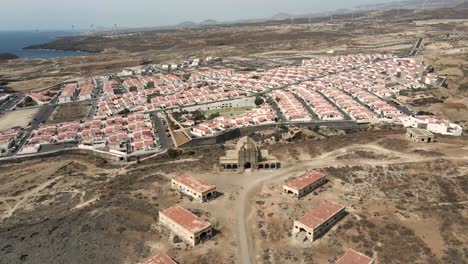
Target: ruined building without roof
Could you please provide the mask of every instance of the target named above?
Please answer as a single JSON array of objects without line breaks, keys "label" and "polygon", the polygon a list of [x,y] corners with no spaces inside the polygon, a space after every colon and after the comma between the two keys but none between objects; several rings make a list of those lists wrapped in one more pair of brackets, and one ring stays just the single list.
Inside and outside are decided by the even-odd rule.
[{"label": "ruined building without roof", "polygon": [[280,168],[280,162],[274,157],[269,154],[268,150],[264,149],[259,149],[256,143],[252,138],[248,137],[243,137],[237,142],[235,150],[227,150],[225,156],[221,157],[219,161],[221,170],[226,171],[243,171],[248,170],[271,169],[276,169]]}]

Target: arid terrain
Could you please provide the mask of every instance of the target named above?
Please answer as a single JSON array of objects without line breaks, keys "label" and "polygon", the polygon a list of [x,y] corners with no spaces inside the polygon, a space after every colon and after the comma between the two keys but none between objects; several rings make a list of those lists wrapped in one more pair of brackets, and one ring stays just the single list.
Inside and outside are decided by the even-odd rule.
[{"label": "arid terrain", "polygon": [[[279,170],[247,173],[220,173],[217,168],[217,158],[223,154],[223,148],[216,146],[185,150],[185,154],[174,160],[167,158],[152,158],[129,164],[114,163],[90,156],[70,155],[31,160],[1,165],[0,211],[1,215],[0,236],[1,263],[65,262],[70,263],[96,262],[117,263],[134,263],[160,251],[166,251],[181,263],[238,263],[248,258],[261,263],[323,263],[343,252],[349,246],[375,256],[379,263],[463,263],[466,259],[466,216],[468,158],[465,138],[440,138],[437,143],[430,145],[419,145],[405,140],[403,133],[396,131],[363,131],[340,136],[328,136],[319,131],[320,139],[312,134],[281,143],[264,143],[276,157],[283,159],[283,168]],[[200,246],[190,248],[158,223],[157,211],[178,202],[213,224],[216,230],[215,238]],[[290,237],[293,220],[324,199],[333,199],[345,205],[349,214],[322,238],[313,244],[301,244]],[[180,173],[189,173],[216,185],[222,195],[214,201],[204,204],[193,202],[170,189],[169,179]],[[310,169],[321,170],[329,175],[329,181],[318,195],[311,194],[300,200],[281,195],[281,186],[287,178],[296,176]],[[268,138],[267,132],[257,137]]]},{"label": "arid terrain", "polygon": [[[346,131],[324,128],[309,129],[283,126],[249,135],[282,163],[281,169],[240,173],[219,172],[218,159],[237,142],[232,140],[225,144],[181,149],[178,158],[165,153],[128,162],[111,161],[92,154],[51,154],[0,161],[0,263],[137,263],[159,252],[165,252],[179,263],[330,263],[350,247],[375,258],[377,264],[408,263],[459,264],[468,262],[468,137],[435,136],[434,144],[418,144],[406,139],[403,129],[397,125],[369,125]],[[103,34],[62,39],[36,48],[52,48],[94,51],[94,55],[43,60],[17,59],[0,63],[0,81],[5,81],[8,90],[24,93],[67,81],[118,72],[125,68],[140,65],[177,62],[192,58],[215,56],[222,57],[226,66],[241,71],[260,70],[298,62],[318,55],[368,53],[387,53],[407,55],[419,37],[424,39],[424,48],[415,57],[433,66],[436,73],[447,78],[447,86],[408,92],[404,96],[410,109],[432,113],[468,129],[468,8],[418,11],[402,10],[398,16],[395,10],[352,18],[338,15],[332,22],[328,18],[285,21],[217,26],[201,28],[132,32],[114,37]],[[346,206],[347,215],[315,243],[301,243],[292,237],[293,220],[328,198]],[[177,203],[211,223],[215,229],[214,237],[202,245],[190,247],[158,222],[158,212]],[[183,173],[190,174],[216,186],[221,195],[208,203],[198,203],[170,189],[170,178]],[[309,170],[317,170],[327,174],[328,182],[317,191],[298,200],[281,194],[282,186],[289,178],[298,176]],[[47,124],[82,119],[89,115],[92,100],[64,104],[56,107]],[[18,126],[24,127],[34,119],[39,106],[7,113],[0,117],[0,130]],[[176,133],[173,137],[180,141],[188,140],[186,135]]]}]

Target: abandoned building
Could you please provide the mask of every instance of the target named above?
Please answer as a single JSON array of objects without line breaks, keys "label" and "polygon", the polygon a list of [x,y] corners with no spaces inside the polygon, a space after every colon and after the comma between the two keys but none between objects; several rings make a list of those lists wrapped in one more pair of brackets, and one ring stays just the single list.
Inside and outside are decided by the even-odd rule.
[{"label": "abandoned building", "polygon": [[427,130],[423,129],[413,128],[407,128],[407,130],[406,134],[409,139],[417,143],[430,143],[434,142],[434,134],[433,134]]},{"label": "abandoned building", "polygon": [[300,198],[308,194],[320,186],[327,182],[326,175],[322,173],[315,171],[310,171],[298,177],[288,181],[283,187],[283,194],[290,195],[296,198]]},{"label": "abandoned building", "polygon": [[345,207],[341,205],[334,202],[329,201],[325,201],[307,213],[303,216],[294,221],[294,225],[292,233],[295,238],[302,242],[309,241],[314,241],[322,236],[338,222],[338,221],[344,217],[345,213]]},{"label": "abandoned building", "polygon": [[198,217],[182,207],[178,205],[173,206],[159,212],[159,221],[173,232],[183,240],[189,244],[194,246],[207,240],[211,238],[212,234],[212,225],[209,223]]},{"label": "abandoned building", "polygon": [[281,164],[277,159],[269,154],[268,150],[264,149],[259,149],[256,143],[252,138],[248,137],[243,137],[238,140],[235,150],[227,150],[225,156],[221,157],[219,161],[221,170],[226,171],[242,171],[249,170],[272,169],[279,169]]},{"label": "abandoned building", "polygon": [[174,260],[167,255],[161,252],[161,253],[158,254],[151,257],[143,262],[141,263],[144,264],[177,264]]},{"label": "abandoned building", "polygon": [[352,249],[348,249],[334,264],[372,264],[374,263],[374,259]]},{"label": "abandoned building", "polygon": [[189,196],[200,202],[205,202],[214,199],[216,196],[216,188],[214,185],[210,185],[201,180],[189,175],[180,175],[173,178],[171,182],[171,188]]}]

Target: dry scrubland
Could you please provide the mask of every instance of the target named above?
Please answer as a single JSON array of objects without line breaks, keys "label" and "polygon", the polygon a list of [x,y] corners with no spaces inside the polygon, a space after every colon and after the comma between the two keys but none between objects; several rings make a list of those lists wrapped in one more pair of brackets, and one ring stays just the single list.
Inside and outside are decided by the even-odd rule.
[{"label": "dry scrubland", "polygon": [[32,120],[39,110],[40,108],[36,107],[34,108],[25,109],[21,110],[17,110],[13,112],[8,112],[3,115],[0,115],[0,130],[3,130],[15,127],[23,127],[27,126],[30,121]]},{"label": "dry scrubland", "polygon": [[57,123],[65,122],[74,121],[87,118],[89,114],[91,108],[92,102],[90,101],[79,101],[81,102],[76,102],[61,104],[55,109],[50,119],[50,122]]},{"label": "dry scrubland", "polygon": [[[466,259],[463,245],[467,244],[466,229],[466,206],[467,184],[468,165],[466,139],[441,138],[433,145],[417,145],[404,140],[400,132],[358,132],[340,136],[327,136],[320,132],[321,139],[314,140],[307,131],[295,131],[295,138],[277,144],[265,145],[277,156],[290,156],[280,171],[240,174],[218,173],[215,160],[223,153],[223,147],[217,146],[188,150],[176,160],[165,158],[144,160],[137,164],[114,164],[98,158],[70,155],[25,161],[1,165],[0,188],[0,241],[1,263],[22,263],[53,262],[82,263],[86,262],[133,263],[159,251],[165,251],[182,263],[240,263],[238,211],[247,210],[248,240],[252,242],[250,252],[261,263],[309,263],[312,257],[317,264],[341,253],[349,246],[368,253],[374,253],[380,263],[460,263]],[[289,237],[293,219],[325,199],[331,199],[346,205],[349,214],[338,225],[319,241],[311,245],[302,245]],[[187,246],[165,228],[157,224],[157,211],[176,203],[180,203],[213,224],[216,230],[215,237],[207,243],[193,248]],[[299,201],[281,196],[280,187],[284,180],[313,168],[322,170],[329,174],[330,181],[318,196],[310,195]],[[170,177],[181,173],[190,173],[216,185],[222,194],[219,198],[206,204],[199,204],[168,189]],[[256,135],[265,140],[271,135]]]},{"label": "dry scrubland", "polygon": [[[284,163],[280,171],[239,174],[218,173],[216,163],[224,148],[220,146],[191,149],[175,160],[164,158],[143,160],[137,164],[116,164],[90,156],[69,155],[0,164],[0,263],[133,263],[160,251],[165,251],[181,263],[238,263],[245,259],[255,259],[260,263],[323,263],[342,253],[348,246],[377,257],[377,263],[464,263],[468,258],[467,216],[468,166],[468,138],[437,137],[435,145],[417,145],[406,140],[400,131],[388,127],[383,131],[368,131],[352,133],[323,129],[317,132],[295,129],[262,132],[252,136]],[[425,37],[426,49],[419,55],[449,77],[449,87],[427,92],[445,103],[426,103],[414,109],[427,110],[463,124],[468,121],[466,56],[467,36],[466,21],[445,20],[467,14],[465,10],[449,12],[444,10],[411,14],[404,12],[397,18],[390,13],[354,20],[291,25],[286,22],[167,32],[150,32],[100,41],[80,39],[66,45],[89,45],[102,52],[93,56],[44,60],[15,60],[0,65],[0,78],[10,80],[9,87],[22,92],[78,77],[87,77],[119,71],[123,68],[143,64],[182,60],[190,57],[215,56],[236,56],[226,60],[233,65],[262,68],[272,64],[272,59],[290,60],[313,56],[334,48],[338,54],[384,52],[407,53],[417,37]],[[312,245],[304,245],[293,241],[289,236],[294,219],[324,199],[332,199],[346,206],[349,214],[324,237]],[[157,224],[157,211],[178,202],[212,223],[217,231],[215,237],[206,244],[194,248],[188,247],[166,229]],[[215,184],[223,195],[209,204],[197,204],[168,189],[170,177],[179,173],[189,173]],[[310,195],[298,201],[280,195],[280,186],[289,177],[302,174],[306,169],[317,169],[328,173],[330,181],[319,195]],[[67,119],[71,112],[80,112],[71,104],[56,109],[55,120]],[[12,124],[5,116],[0,118],[0,129]],[[433,22],[434,17],[444,18],[443,24]],[[247,245],[248,251],[239,252],[240,245]],[[22,120],[15,111],[15,123]],[[428,22],[415,24],[413,18]],[[281,139],[280,143],[273,143],[275,137]],[[247,227],[245,240],[242,230]],[[28,112],[28,122],[33,114]]]}]

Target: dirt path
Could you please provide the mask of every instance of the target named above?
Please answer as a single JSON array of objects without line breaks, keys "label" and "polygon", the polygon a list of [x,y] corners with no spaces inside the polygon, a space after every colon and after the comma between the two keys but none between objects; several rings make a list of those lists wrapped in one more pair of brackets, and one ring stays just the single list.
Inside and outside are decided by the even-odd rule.
[{"label": "dirt path", "polygon": [[[3,200],[4,203],[8,205],[9,209],[3,216],[2,219],[8,218],[8,217],[12,216],[15,211],[31,196],[39,192],[54,182],[58,181],[64,177],[65,176],[58,176],[41,184],[34,188],[22,194],[22,196],[20,200],[16,202],[13,206],[11,206],[5,201],[8,199],[13,197],[0,197],[0,200]],[[18,199],[16,196],[14,199]]]},{"label": "dirt path", "polygon": [[[365,145],[353,145],[326,153],[312,159],[290,167],[286,166],[277,171],[259,172],[252,172],[250,177],[255,177],[256,180],[249,182],[239,193],[239,199],[237,199],[238,206],[236,206],[238,210],[237,217],[238,229],[237,234],[239,242],[239,250],[240,262],[243,264],[251,264],[256,263],[256,251],[253,242],[250,227],[247,220],[251,212],[252,199],[259,189],[266,181],[271,180],[278,179],[282,177],[287,178],[293,173],[299,172],[308,169],[317,169],[321,167],[328,166],[353,165],[357,164],[364,165],[388,165],[431,161],[439,159],[441,157],[423,157],[413,154],[408,154],[386,149],[380,146],[373,144]],[[336,157],[355,150],[363,150],[374,151],[380,154],[389,154],[398,158],[390,160],[337,160]],[[468,157],[444,157],[444,159],[451,160],[468,160]]]}]

